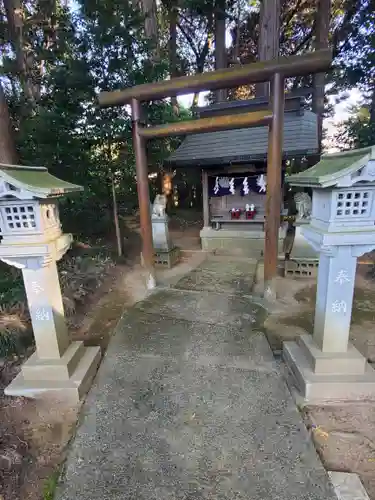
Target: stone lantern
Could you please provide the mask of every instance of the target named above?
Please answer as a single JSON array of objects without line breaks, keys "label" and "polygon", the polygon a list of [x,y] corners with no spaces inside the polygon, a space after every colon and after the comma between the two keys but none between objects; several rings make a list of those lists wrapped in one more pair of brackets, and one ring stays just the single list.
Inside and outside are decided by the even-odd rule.
[{"label": "stone lantern", "polygon": [[1,228],[0,259],[4,262],[22,270],[25,287],[36,345],[36,351],[23,365],[20,373],[5,390],[5,394],[14,396],[37,397],[47,393],[69,400],[78,400],[87,390],[96,371],[100,358],[100,347],[84,347],[83,342],[70,342],[64,315],[63,304],[56,263],[68,250],[72,241],[72,235],[62,233],[57,202],[58,198],[68,193],[82,190],[81,187],[61,180],[49,174],[47,168],[6,165],[0,164],[0,224]]},{"label": "stone lantern", "polygon": [[357,258],[375,248],[375,146],[367,148],[323,156],[321,161],[313,167],[301,173],[289,177],[288,182],[294,186],[313,188],[311,221],[302,230],[304,236],[319,254],[318,280],[313,335],[302,335],[298,342],[285,342],[283,350],[284,360],[292,373],[299,389],[306,400],[317,401],[375,398],[375,371],[367,364],[366,360],[349,341]]}]

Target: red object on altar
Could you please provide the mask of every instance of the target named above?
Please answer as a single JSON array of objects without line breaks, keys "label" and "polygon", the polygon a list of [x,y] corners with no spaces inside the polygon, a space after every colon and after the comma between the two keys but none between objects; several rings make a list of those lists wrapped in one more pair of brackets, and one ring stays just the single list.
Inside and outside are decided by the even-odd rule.
[{"label": "red object on altar", "polygon": [[254,219],[254,218],[256,214],[256,210],[255,209],[253,210],[249,210],[245,211],[245,216],[246,220],[250,220]]},{"label": "red object on altar", "polygon": [[241,213],[241,209],[232,209],[230,210],[231,218],[232,220],[236,220],[240,219]]}]

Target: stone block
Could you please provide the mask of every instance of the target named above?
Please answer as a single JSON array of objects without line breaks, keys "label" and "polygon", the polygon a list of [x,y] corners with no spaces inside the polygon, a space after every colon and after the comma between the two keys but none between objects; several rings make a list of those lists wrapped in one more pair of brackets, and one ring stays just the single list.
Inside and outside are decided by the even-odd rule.
[{"label": "stone block", "polygon": [[168,218],[166,217],[158,218],[160,217],[152,217],[152,225],[153,245],[155,249],[165,251],[169,251],[172,246],[169,235]]},{"label": "stone block", "polygon": [[[219,230],[215,230],[211,228],[203,228],[200,233],[202,249],[206,251],[213,251],[217,250],[225,252],[229,255],[237,255],[258,258],[262,256],[264,251],[265,232],[248,229],[236,230],[229,230],[223,229]],[[280,230],[278,245],[279,249],[279,253],[282,253],[285,234],[285,232]]]},{"label": "stone block", "polygon": [[52,396],[59,399],[73,403],[77,403],[88,391],[95,375],[101,358],[100,347],[85,347],[83,355],[68,380],[35,379],[35,380],[26,379],[22,370],[19,374],[4,391],[7,396],[27,397],[36,399],[45,396]]},{"label": "stone block", "polygon": [[169,250],[155,249],[154,252],[154,261],[156,266],[163,267],[172,268],[179,261],[180,257],[180,250],[178,247],[174,247]]},{"label": "stone block", "polygon": [[318,259],[312,258],[293,258],[293,259],[285,261],[285,277],[298,278],[316,278],[318,271],[318,266],[319,264]]},{"label": "stone block", "polygon": [[348,345],[348,349],[346,353],[325,352],[321,351],[315,344],[311,335],[306,334],[299,337],[298,343],[313,372],[317,374],[343,374],[360,375],[365,373],[366,361],[365,357],[351,344]]},{"label": "stone block", "polygon": [[370,500],[370,499],[358,475],[354,473],[339,472],[329,471],[328,474],[333,485],[335,492],[337,496],[338,500]]},{"label": "stone block", "polygon": [[55,358],[49,359],[43,358],[39,358],[37,351],[26,361],[22,367],[24,380],[68,380],[71,376],[76,368],[85,351],[83,342],[72,342],[67,349],[61,358]]},{"label": "stone block", "polygon": [[324,373],[314,373],[306,357],[302,348],[295,342],[284,342],[283,347],[283,359],[286,365],[292,380],[305,402],[312,404],[319,404],[340,401],[375,400],[375,372],[370,365],[366,364],[364,373],[360,374]]},{"label": "stone block", "polygon": [[308,226],[308,222],[299,221],[296,225],[295,230],[294,238],[291,251],[291,259],[319,259],[319,254],[309,243],[305,238],[302,233],[302,227]]}]

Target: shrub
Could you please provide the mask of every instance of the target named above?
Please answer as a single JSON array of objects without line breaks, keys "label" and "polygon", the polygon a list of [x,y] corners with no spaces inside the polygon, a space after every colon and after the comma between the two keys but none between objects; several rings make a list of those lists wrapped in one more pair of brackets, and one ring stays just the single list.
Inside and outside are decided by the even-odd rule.
[{"label": "shrub", "polygon": [[11,305],[7,304],[0,305],[0,357],[4,358],[14,354],[20,354],[26,345],[31,343],[32,339],[30,325],[30,318],[25,302],[18,302]]}]

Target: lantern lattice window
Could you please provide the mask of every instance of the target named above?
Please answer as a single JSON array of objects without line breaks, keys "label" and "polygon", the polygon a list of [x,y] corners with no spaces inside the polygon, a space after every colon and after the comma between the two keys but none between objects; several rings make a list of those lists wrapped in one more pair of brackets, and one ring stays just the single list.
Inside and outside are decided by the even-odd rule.
[{"label": "lantern lattice window", "polygon": [[23,206],[11,206],[3,208],[3,218],[8,230],[31,229],[36,227],[35,215],[34,206],[30,205]]},{"label": "lantern lattice window", "polygon": [[348,191],[343,192],[337,192],[336,209],[336,216],[345,218],[353,216],[356,217],[368,217],[370,213],[372,193],[365,191]]}]

